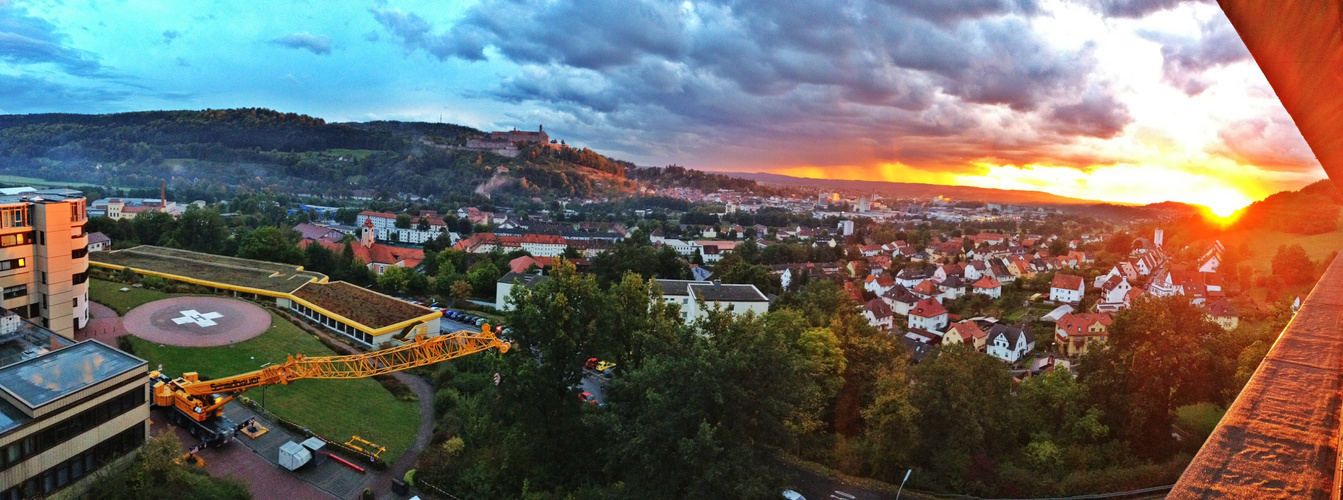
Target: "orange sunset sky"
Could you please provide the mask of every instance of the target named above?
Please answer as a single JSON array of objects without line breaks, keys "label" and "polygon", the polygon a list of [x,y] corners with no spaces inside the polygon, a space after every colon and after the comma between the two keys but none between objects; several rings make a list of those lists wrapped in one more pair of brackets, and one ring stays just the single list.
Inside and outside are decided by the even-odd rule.
[{"label": "orange sunset sky", "polygon": [[1225,214],[1279,190],[1296,189],[1325,175],[1217,4],[1206,0],[848,0],[841,2],[773,0],[767,2],[618,0],[339,1],[289,5],[286,17],[221,1],[190,4],[0,1],[0,113],[79,112],[265,107],[338,121],[397,120],[444,121],[489,130],[544,128],[552,137],[646,166],[676,164],[705,170],[779,173],[796,176],[951,184],[1044,191],[1067,196],[1135,204],[1172,200],[1203,204]]}]

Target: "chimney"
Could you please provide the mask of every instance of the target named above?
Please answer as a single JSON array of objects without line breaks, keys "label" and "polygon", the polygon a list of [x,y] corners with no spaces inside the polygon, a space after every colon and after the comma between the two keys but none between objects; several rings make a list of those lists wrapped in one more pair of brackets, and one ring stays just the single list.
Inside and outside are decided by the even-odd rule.
[{"label": "chimney", "polygon": [[161,206],[162,210],[166,213],[167,212],[166,199],[166,181],[161,181]]},{"label": "chimney", "polygon": [[721,284],[722,286],[721,280],[714,280],[713,282],[714,290],[721,290]]},{"label": "chimney", "polygon": [[539,130],[537,131],[542,132],[544,131],[543,126],[544,125],[540,125]]},{"label": "chimney", "polygon": [[1164,231],[1161,229],[1156,229],[1155,231],[1154,238],[1153,242],[1155,246],[1159,247],[1163,247],[1163,241]]}]

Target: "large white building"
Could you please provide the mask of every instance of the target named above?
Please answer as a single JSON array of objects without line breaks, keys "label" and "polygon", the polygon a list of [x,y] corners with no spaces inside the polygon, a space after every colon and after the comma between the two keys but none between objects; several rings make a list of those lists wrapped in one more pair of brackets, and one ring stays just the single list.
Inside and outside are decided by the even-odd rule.
[{"label": "large white building", "polygon": [[73,339],[75,330],[84,327],[88,321],[88,279],[89,273],[86,201],[81,192],[64,190],[47,190],[0,197],[0,288],[3,292],[0,305],[26,319],[47,328],[68,339]]},{"label": "large white building", "polygon": [[769,299],[752,284],[724,284],[718,281],[711,282],[682,280],[656,280],[661,289],[665,302],[680,304],[681,316],[685,321],[693,321],[705,316],[712,309],[728,310],[735,314],[743,314],[750,312],[760,315],[769,311]]},{"label": "large white building", "polygon": [[[412,217],[410,226],[406,228],[396,228],[396,214],[380,212],[362,211],[356,218],[356,227],[363,227],[366,221],[372,221],[377,241],[388,241],[411,244],[423,244],[433,240],[446,233],[451,237],[454,234],[449,232],[446,223],[435,213],[425,213],[418,217]],[[427,230],[419,229],[421,216],[425,219]]]}]

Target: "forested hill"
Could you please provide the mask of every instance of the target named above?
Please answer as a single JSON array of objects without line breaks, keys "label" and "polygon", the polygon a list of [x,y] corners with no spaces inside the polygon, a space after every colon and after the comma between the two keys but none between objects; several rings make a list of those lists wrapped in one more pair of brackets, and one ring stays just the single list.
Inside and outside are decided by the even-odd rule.
[{"label": "forested hill", "polygon": [[154,111],[96,115],[62,114],[0,115],[0,173],[62,182],[125,187],[155,187],[166,175],[174,186],[214,189],[270,189],[282,192],[340,196],[363,190],[384,196],[407,195],[468,198],[485,194],[506,197],[614,195],[632,190],[634,184],[623,177],[631,163],[612,159],[583,148],[527,147],[517,159],[458,148],[485,132],[453,124],[382,121],[362,123],[332,123],[306,115],[250,108],[194,111]]}]

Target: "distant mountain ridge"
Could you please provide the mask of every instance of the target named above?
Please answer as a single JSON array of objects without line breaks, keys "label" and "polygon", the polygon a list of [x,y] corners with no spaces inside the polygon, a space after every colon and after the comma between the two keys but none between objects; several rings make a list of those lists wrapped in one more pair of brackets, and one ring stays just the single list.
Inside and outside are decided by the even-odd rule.
[{"label": "distant mountain ridge", "polygon": [[962,186],[896,182],[805,178],[758,172],[752,173],[718,172],[728,176],[751,180],[761,183],[777,184],[795,187],[809,187],[834,190],[874,192],[884,197],[912,199],[944,196],[956,201],[970,201],[1019,205],[1076,205],[1107,204],[1138,206],[1137,204],[1105,202],[1097,200],[1066,197],[1040,191],[1016,190]]}]

